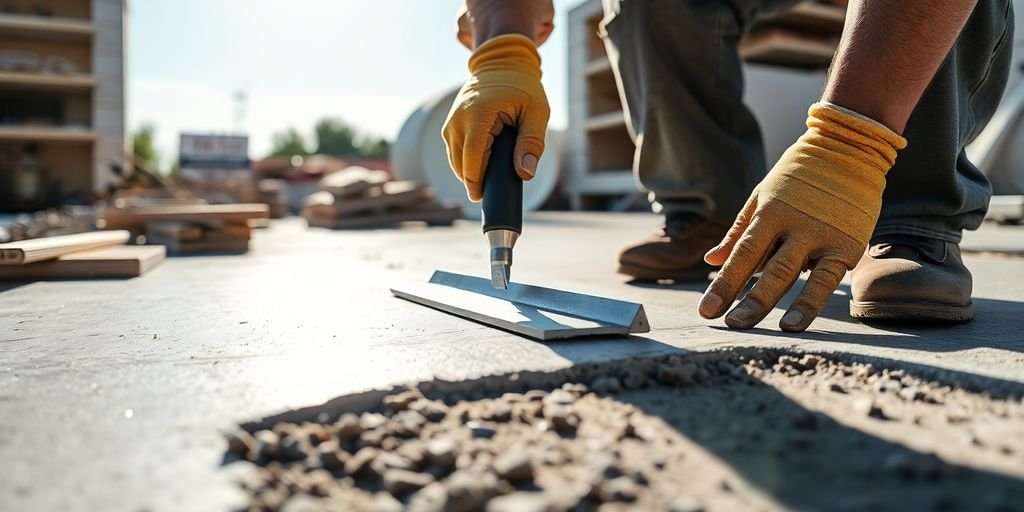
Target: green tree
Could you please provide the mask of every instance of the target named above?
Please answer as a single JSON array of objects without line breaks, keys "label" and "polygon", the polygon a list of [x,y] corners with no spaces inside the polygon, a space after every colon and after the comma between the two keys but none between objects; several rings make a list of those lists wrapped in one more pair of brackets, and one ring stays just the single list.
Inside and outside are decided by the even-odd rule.
[{"label": "green tree", "polygon": [[358,135],[357,131],[339,118],[323,118],[314,127],[317,139],[317,153],[339,157],[349,157],[358,156],[360,152],[356,142]]},{"label": "green tree", "polygon": [[388,158],[390,150],[390,142],[382,138],[376,139],[367,137],[362,139],[358,144],[360,155],[366,158],[372,158],[381,159]]},{"label": "green tree", "polygon": [[133,135],[133,151],[138,163],[145,165],[154,172],[158,170],[159,162],[159,154],[155,146],[155,137],[156,129],[153,124],[147,123],[141,126]]},{"label": "green tree", "polygon": [[277,133],[273,136],[271,156],[291,156],[300,155],[305,156],[310,154],[307,148],[306,142],[303,136],[294,128],[290,128],[285,131]]}]

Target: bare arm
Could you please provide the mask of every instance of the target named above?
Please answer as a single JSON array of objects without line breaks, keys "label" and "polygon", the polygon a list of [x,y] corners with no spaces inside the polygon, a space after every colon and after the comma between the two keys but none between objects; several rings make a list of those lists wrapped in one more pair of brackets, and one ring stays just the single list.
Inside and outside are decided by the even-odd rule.
[{"label": "bare arm", "polygon": [[474,49],[485,41],[496,36],[506,34],[521,34],[531,38],[538,47],[547,40],[553,30],[554,8],[551,0],[467,0],[458,15],[458,36],[461,43],[470,49]]},{"label": "bare arm", "polygon": [[902,133],[913,110],[957,39],[976,5],[977,0],[933,0],[926,2],[909,2],[905,0],[854,0],[849,3],[847,21],[822,100],[848,108],[876,120],[898,133]]}]

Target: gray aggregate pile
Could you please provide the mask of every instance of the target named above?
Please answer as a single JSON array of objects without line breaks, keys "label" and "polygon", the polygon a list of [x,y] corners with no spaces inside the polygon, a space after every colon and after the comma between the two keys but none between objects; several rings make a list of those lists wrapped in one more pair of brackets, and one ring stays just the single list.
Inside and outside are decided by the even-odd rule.
[{"label": "gray aggregate pile", "polygon": [[349,411],[300,423],[280,422],[267,429],[235,431],[227,436],[228,457],[259,466],[254,477],[242,484],[252,498],[248,510],[298,512],[337,510],[422,511],[571,511],[658,510],[675,512],[713,510],[1024,510],[1024,404],[1016,390],[994,392],[918,376],[914,371],[823,355],[737,349],[713,354],[682,355],[579,366],[550,374],[522,374],[449,385],[427,383],[390,394],[369,410]]}]

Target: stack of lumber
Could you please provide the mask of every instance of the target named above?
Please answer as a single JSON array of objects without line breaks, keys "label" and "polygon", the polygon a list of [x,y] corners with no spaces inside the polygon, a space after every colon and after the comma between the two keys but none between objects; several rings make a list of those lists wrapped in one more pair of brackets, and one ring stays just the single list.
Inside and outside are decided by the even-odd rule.
[{"label": "stack of lumber", "polygon": [[359,229],[391,227],[406,222],[421,222],[430,225],[451,225],[462,216],[461,206],[446,205],[437,201],[430,187],[407,181],[392,181],[388,173],[356,167],[351,167],[325,177],[320,184],[320,191],[306,198],[302,212],[310,226],[337,229]]},{"label": "stack of lumber", "polygon": [[283,218],[288,215],[286,188],[286,181],[278,179],[262,179],[258,184],[259,202],[267,204],[269,208],[270,217],[276,219]]},{"label": "stack of lumber", "polygon": [[253,224],[269,217],[267,204],[237,204],[233,205],[183,205],[143,206],[127,208],[110,208],[105,211],[102,221],[104,229],[124,229],[146,236],[147,243],[166,246],[169,251],[176,254],[215,253],[243,253],[248,251]]},{"label": "stack of lumber", "polygon": [[58,236],[0,244],[0,280],[71,279],[96,278],[127,278],[141,275],[165,259],[165,247],[133,246],[124,245],[131,236],[128,231],[119,230]]}]

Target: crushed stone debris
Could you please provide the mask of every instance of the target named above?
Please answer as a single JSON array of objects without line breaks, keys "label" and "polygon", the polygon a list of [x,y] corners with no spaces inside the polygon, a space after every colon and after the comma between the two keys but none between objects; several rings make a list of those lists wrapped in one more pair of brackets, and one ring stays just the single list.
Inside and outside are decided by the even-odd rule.
[{"label": "crushed stone debris", "polygon": [[279,422],[266,428],[240,429],[225,436],[229,456],[257,467],[242,484],[250,498],[248,510],[255,512],[352,510],[357,511],[589,511],[648,510],[682,512],[726,510],[1024,510],[1024,404],[1018,391],[982,392],[905,370],[823,354],[804,354],[773,350],[738,349],[723,352],[666,356],[578,366],[554,373],[524,374],[459,383],[426,383],[386,395],[376,406],[334,414],[317,413],[304,423]]}]

